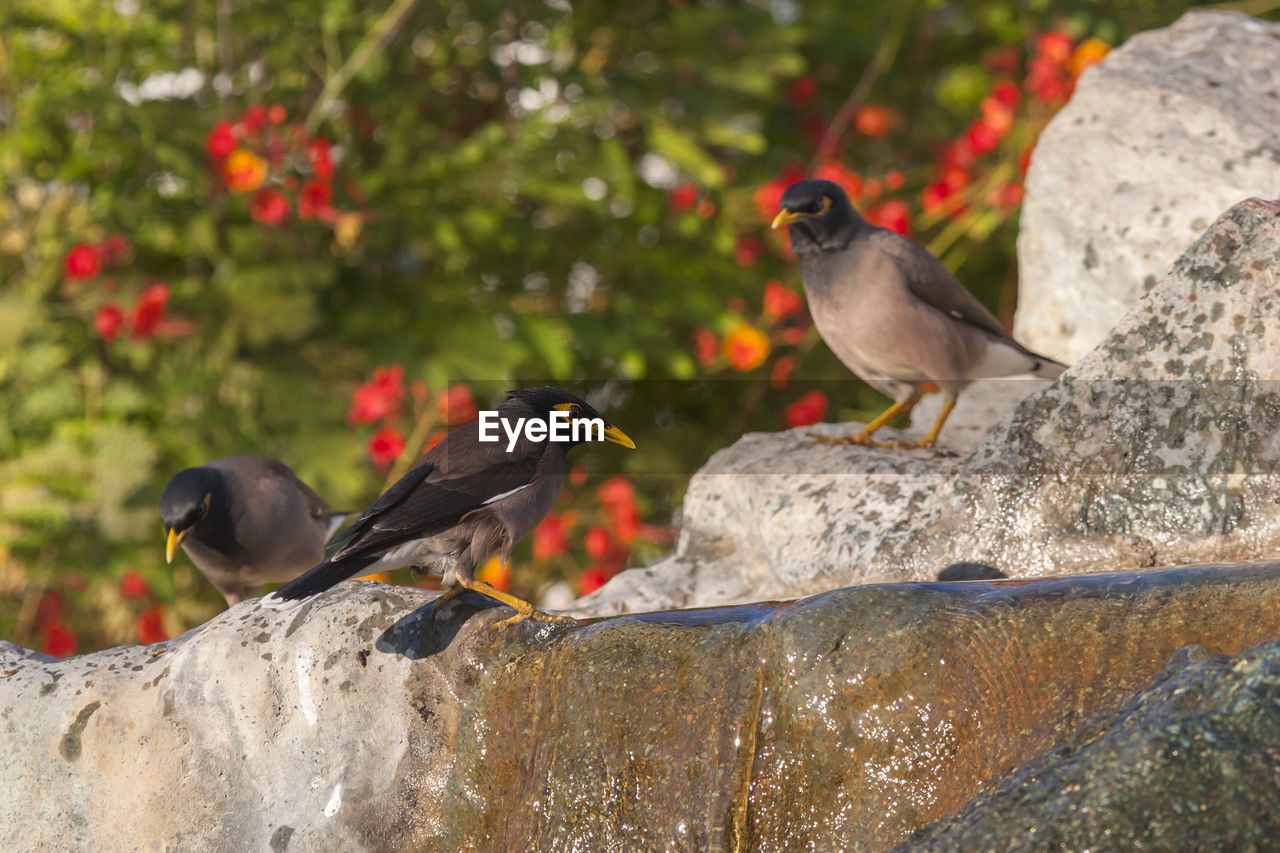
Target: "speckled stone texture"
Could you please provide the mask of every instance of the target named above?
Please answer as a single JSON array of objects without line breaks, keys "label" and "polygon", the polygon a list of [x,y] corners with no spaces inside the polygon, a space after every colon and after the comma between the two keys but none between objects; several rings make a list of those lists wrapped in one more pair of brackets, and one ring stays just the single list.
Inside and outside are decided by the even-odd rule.
[{"label": "speckled stone texture", "polygon": [[1280,198],[1280,25],[1229,12],[1190,11],[1169,28],[1138,34],[1083,74],[1071,99],[1039,137],[1027,180],[1018,245],[1021,286],[1014,331],[1030,347],[1072,364],[1102,341],[1114,322],[1163,276],[1185,247],[1227,207],[1251,196]]},{"label": "speckled stone texture", "polygon": [[1233,657],[1213,657],[1200,645],[1178,651],[1157,683],[1120,712],[1088,723],[1064,746],[1016,772],[995,789],[974,799],[956,816],[936,823],[896,849],[900,853],[935,851],[1152,850],[1272,850],[1280,839],[1280,641],[1272,641]]},{"label": "speckled stone texture", "polygon": [[[1228,210],[1183,256],[1166,277],[1127,313],[1103,343],[1052,385],[1025,398],[984,441],[973,431],[942,432],[941,446],[968,456],[949,457],[922,450],[902,452],[820,444],[809,433],[849,434],[860,425],[834,425],[747,436],[714,456],[690,483],[677,552],[654,567],[628,570],[577,604],[577,613],[595,615],[796,596],[857,583],[931,579],[951,562],[980,560],[1017,577],[1128,569],[1204,561],[1266,559],[1280,553],[1280,379],[1280,204],[1250,199]],[[918,416],[909,435],[922,434],[930,418]],[[995,389],[1011,394],[1021,390],[1016,380]]]},{"label": "speckled stone texture", "polygon": [[60,661],[0,643],[0,850],[346,851],[883,850],[962,808],[974,795],[1076,737],[1081,722],[1129,706],[1179,648],[1196,643],[1214,655],[1233,655],[1280,634],[1280,564],[1054,580],[862,586],[789,603],[621,617],[580,625],[493,626],[510,612],[468,594],[436,613],[432,593],[356,580],[286,609],[270,609],[251,599],[165,645],[116,649]]}]

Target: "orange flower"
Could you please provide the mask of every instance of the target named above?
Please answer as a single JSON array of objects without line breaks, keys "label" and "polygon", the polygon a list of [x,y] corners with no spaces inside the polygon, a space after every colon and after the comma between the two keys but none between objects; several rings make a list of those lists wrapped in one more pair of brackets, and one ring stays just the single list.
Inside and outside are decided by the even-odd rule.
[{"label": "orange flower", "polygon": [[228,156],[223,168],[225,179],[229,188],[234,192],[248,192],[258,189],[266,179],[267,169],[265,161],[257,155],[245,149],[236,149]]},{"label": "orange flower", "polygon": [[872,138],[878,138],[884,136],[898,123],[896,113],[888,107],[877,105],[865,105],[855,111],[852,124],[859,133]]},{"label": "orange flower", "polygon": [[508,566],[503,561],[500,555],[495,554],[486,561],[476,572],[476,579],[489,584],[499,590],[506,591],[509,587],[511,578]]},{"label": "orange flower", "polygon": [[725,336],[722,352],[734,369],[743,372],[751,371],[760,366],[768,356],[770,349],[769,339],[763,332],[749,325],[743,324],[736,327]]},{"label": "orange flower", "polygon": [[1108,54],[1110,47],[1104,42],[1096,38],[1089,38],[1076,47],[1066,63],[1067,70],[1074,75],[1080,74],[1085,68],[1098,63]]}]

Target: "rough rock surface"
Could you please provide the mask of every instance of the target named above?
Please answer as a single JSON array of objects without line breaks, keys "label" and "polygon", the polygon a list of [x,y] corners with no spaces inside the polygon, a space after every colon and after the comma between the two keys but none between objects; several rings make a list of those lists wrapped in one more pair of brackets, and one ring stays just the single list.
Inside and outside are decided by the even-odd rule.
[{"label": "rough rock surface", "polygon": [[[1280,204],[1250,199],[1230,209],[1188,250],[1166,277],[1123,318],[1103,343],[1051,386],[1029,396],[967,458],[820,444],[809,433],[848,434],[860,425],[826,425],[774,434],[750,434],[715,455],[690,483],[676,554],[653,567],[625,571],[580,603],[576,612],[595,615],[797,596],[856,583],[929,579],[950,562],[977,560],[1021,576],[1139,568],[1201,561],[1266,559],[1280,552],[1280,336],[1275,333],[1280,301]],[[943,431],[942,446],[964,452],[973,436]],[[923,433],[929,418],[918,418],[909,435]]]},{"label": "rough rock surface", "polygon": [[1021,286],[1014,333],[1031,348],[1072,363],[1099,344],[1117,318],[1157,282],[1190,242],[1227,207],[1251,196],[1280,198],[1280,25],[1229,12],[1190,11],[1169,28],[1138,34],[1083,75],[1071,100],[1042,133],[1029,171],[1018,244]]},{"label": "rough rock surface", "polygon": [[288,609],[270,609],[251,599],[165,645],[116,649],[61,661],[0,644],[0,779],[0,850],[145,850],[882,850],[956,811],[986,786],[1069,741],[1082,721],[1123,708],[1158,675],[1176,649],[1197,643],[1214,655],[1232,655],[1280,634],[1280,564],[1054,580],[863,586],[789,603],[614,618],[592,624],[492,627],[506,609],[474,610],[480,599],[463,597],[437,615],[430,593],[357,580]]},{"label": "rough rock surface", "polygon": [[1214,657],[1198,645],[1177,652],[1157,683],[1120,712],[1085,725],[1066,745],[1014,774],[995,789],[974,799],[958,814],[916,834],[896,850],[906,853],[941,851],[1136,850],[1273,850],[1280,833],[1280,643],[1274,640],[1234,657]]}]

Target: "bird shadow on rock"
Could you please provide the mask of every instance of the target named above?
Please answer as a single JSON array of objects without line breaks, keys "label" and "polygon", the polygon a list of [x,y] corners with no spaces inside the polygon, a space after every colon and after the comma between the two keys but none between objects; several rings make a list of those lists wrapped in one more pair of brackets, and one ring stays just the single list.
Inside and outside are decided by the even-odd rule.
[{"label": "bird shadow on rock", "polygon": [[428,657],[442,652],[452,644],[465,623],[475,615],[498,608],[493,601],[480,594],[465,592],[441,603],[441,596],[398,619],[377,638],[376,647],[381,652],[402,655],[412,660]]}]

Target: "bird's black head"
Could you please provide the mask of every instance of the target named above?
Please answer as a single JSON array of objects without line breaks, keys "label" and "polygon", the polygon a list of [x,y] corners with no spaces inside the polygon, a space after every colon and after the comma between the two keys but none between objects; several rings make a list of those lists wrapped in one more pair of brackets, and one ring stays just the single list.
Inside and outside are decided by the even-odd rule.
[{"label": "bird's black head", "polygon": [[537,386],[509,391],[504,402],[499,408],[500,417],[534,417],[552,422],[564,416],[553,416],[554,411],[567,413],[567,422],[570,439],[551,439],[571,446],[576,444],[589,434],[595,441],[599,438],[632,449],[636,446],[624,432],[611,424],[595,409],[579,397],[555,386]]},{"label": "bird's black head", "polygon": [[819,179],[809,179],[796,182],[785,191],[780,201],[780,211],[771,226],[776,229],[785,225],[790,226],[793,250],[798,253],[843,248],[865,222],[853,207],[845,191],[837,183]]},{"label": "bird's black head", "polygon": [[215,469],[207,467],[196,467],[184,470],[171,479],[163,492],[160,503],[160,516],[168,531],[166,552],[167,560],[171,562],[174,554],[185,536],[213,510],[221,505],[225,488],[222,476]]}]

